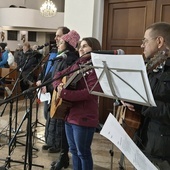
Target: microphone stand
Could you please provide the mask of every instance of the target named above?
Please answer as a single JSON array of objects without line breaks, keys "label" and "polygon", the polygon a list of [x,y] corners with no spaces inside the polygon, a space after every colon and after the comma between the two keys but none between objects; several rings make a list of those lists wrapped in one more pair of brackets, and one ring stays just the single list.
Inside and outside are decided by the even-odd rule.
[{"label": "microphone stand", "polygon": [[[13,109],[13,106],[12,107],[11,105],[13,105],[13,103],[12,99],[11,101],[7,102],[6,103],[3,110],[2,111],[0,117],[2,117],[9,102],[10,104],[10,109],[9,120],[9,142],[11,138],[12,128],[12,113],[11,113]],[[22,73],[23,72],[21,72],[15,82],[13,87],[11,91],[11,95],[10,95],[6,98],[10,98],[12,96],[13,92],[15,89],[16,88],[16,93],[17,95],[17,89],[18,91],[17,85],[20,77]],[[16,98],[16,105],[15,120],[15,125],[14,132],[15,132],[17,127],[18,113],[18,98]],[[13,70],[2,78],[1,77],[0,81],[4,79],[4,81],[6,77],[15,71],[19,69],[17,68],[21,67],[19,66]],[[15,142],[15,148],[16,146],[16,142],[17,142],[22,145],[24,146],[24,144],[20,142],[16,141]],[[10,152],[10,147],[9,149],[9,154]],[[27,62],[26,62],[24,66],[25,66]]]},{"label": "microphone stand", "polygon": [[[50,80],[49,80],[45,82],[39,86],[35,87],[32,87],[24,91],[20,94],[16,95],[16,96],[5,99],[3,102],[0,102],[0,106],[5,103],[10,101],[12,103],[14,99],[15,99],[23,95],[27,95],[27,96],[30,100],[29,105],[30,103],[30,106],[29,111],[26,112],[23,118],[23,120],[27,117],[28,118],[27,125],[28,132],[27,135],[26,140],[25,157],[24,166],[24,170],[26,170],[26,165],[30,170],[32,169],[32,165],[35,166],[42,167],[44,166],[40,165],[32,164],[32,126],[31,127],[32,121],[32,113],[33,95],[33,91],[36,91],[36,89],[40,88],[49,84],[50,84],[56,80],[61,79],[61,78],[77,71],[81,69],[80,68],[76,68],[78,69],[73,70],[62,75],[54,79]],[[15,140],[17,134],[19,130],[22,125],[23,122],[24,121],[22,121],[15,134],[13,138],[11,139],[9,143],[9,147],[11,147],[11,146]],[[10,167],[11,156],[9,155],[6,160],[6,164],[5,167]],[[11,104],[11,108],[12,109],[12,106]],[[11,112],[13,111],[11,110]],[[21,163],[20,161],[19,163]],[[10,154],[10,151],[9,152]]]},{"label": "microphone stand", "polygon": [[[36,102],[36,109],[35,122],[32,124],[35,124],[35,128],[38,127],[38,123],[39,124],[42,126],[46,126],[40,122],[39,122],[38,118],[38,114],[39,104],[40,103]],[[47,76],[45,76],[42,81],[42,83],[43,83],[46,77]],[[42,141],[44,142],[45,141],[41,139],[37,137],[35,137]],[[31,72],[31,73],[37,69],[37,67]],[[42,62],[44,59],[44,58],[40,61],[41,64]],[[50,66],[49,70],[51,70],[52,66]],[[48,70],[48,73],[46,75],[50,72]],[[45,61],[48,62],[48,61],[49,60]],[[46,58],[46,57],[45,56],[45,58]],[[40,65],[40,64],[39,63],[39,65]],[[38,91],[39,91],[39,90],[38,89]],[[37,91],[37,93],[38,93],[38,92]]]},{"label": "microphone stand", "polygon": [[[8,156],[5,161],[6,162],[5,167],[11,168],[10,167],[11,165],[10,164],[11,160],[13,162],[20,163],[24,163],[25,165],[25,162],[22,162],[14,160],[11,159],[11,153],[14,149],[15,146],[16,148],[16,136],[18,133],[28,113],[27,111],[19,127],[18,128],[18,129],[17,128],[17,120],[16,122],[15,131],[16,133],[15,134],[13,138],[11,140],[12,124],[12,117],[13,103],[12,92],[11,94],[7,99],[4,100],[7,101],[3,103],[7,103],[6,104],[1,115],[2,116],[8,103],[10,102],[10,106],[9,123],[9,143],[8,152]],[[30,146],[30,142],[28,139],[28,135],[29,137],[31,132],[31,127],[30,129],[27,125],[27,129],[29,129],[27,136],[27,142],[25,146]],[[23,70],[22,70],[19,75],[16,81],[12,90],[13,91],[15,88],[19,80]],[[31,159],[30,161],[30,156],[29,158],[29,164],[36,165],[34,166],[44,167],[44,166],[32,164]],[[20,95],[19,95],[14,98],[16,98],[16,102],[18,105],[18,100],[19,96],[22,96]],[[25,63],[23,67],[23,69],[28,62],[29,58],[28,58]],[[32,116],[31,114],[33,113],[30,113],[31,117],[27,119],[30,120],[31,120]],[[17,68],[18,70],[18,66],[16,69],[12,71],[12,72],[16,70]],[[32,103],[32,101],[30,97],[30,102]],[[30,106],[31,110],[32,108],[31,109],[32,104],[31,103]],[[31,146],[29,149],[30,151],[30,148],[32,149],[32,144]],[[9,74],[4,77],[6,77],[10,74],[9,72]],[[25,154],[27,155],[27,150]],[[17,113],[17,108],[16,107],[16,111]],[[17,119],[17,114],[16,115],[16,119]],[[19,142],[18,142],[18,143],[22,144]],[[13,143],[15,144],[13,145],[12,145]],[[2,102],[1,104],[3,104]],[[16,128],[17,130],[17,132],[16,130]],[[15,141],[15,143],[13,142]],[[24,145],[23,143],[22,145]],[[29,125],[29,122],[28,123]]]},{"label": "microphone stand", "polygon": [[[6,103],[1,113],[0,112],[0,117],[2,117],[8,104],[10,103],[9,119],[9,142],[11,138],[12,128],[12,116],[13,104],[13,100],[12,100],[8,102],[6,102]],[[14,133],[15,132],[17,127],[17,123],[18,107],[18,97],[16,100],[16,105],[15,120],[15,129]],[[17,85],[19,77],[15,82],[13,87],[11,91],[11,92],[10,96],[9,94],[7,98],[10,98],[12,96],[13,92],[15,89],[16,88],[16,93],[17,95],[17,91],[19,89],[15,87],[17,87]],[[17,67],[10,72],[0,79],[1,82],[4,78],[4,81],[6,77],[15,71],[19,69],[17,68],[21,67],[19,66]],[[10,147],[9,146],[8,150],[9,156],[11,152]],[[17,142],[20,144],[24,146],[25,145],[20,142]],[[16,146],[16,142],[18,141],[15,141],[15,148]],[[3,83],[4,88],[5,90],[5,86]],[[19,76],[20,78],[20,75]]]},{"label": "microphone stand", "polygon": [[[0,77],[0,82],[1,82],[3,83],[3,87],[4,86],[4,82],[2,82],[3,79],[5,80],[5,78],[18,69],[18,67],[14,69],[3,77],[1,79]],[[9,103],[6,103],[2,111],[1,113],[0,111],[0,117],[2,117],[8,104]],[[5,89],[6,88],[4,88],[4,89]]]},{"label": "microphone stand", "polygon": [[[11,136],[11,127],[9,130],[9,141],[10,141],[8,145],[9,146],[8,155],[5,161],[5,168],[10,168],[11,166],[11,162],[21,163],[24,164],[24,170],[26,170],[28,164],[29,170],[31,170],[32,166],[35,166],[43,168],[45,167],[42,165],[32,164],[32,148],[33,150],[32,143],[32,125],[31,127],[32,119],[32,110],[33,98],[34,94],[30,91],[31,92],[21,94],[17,96],[5,99],[8,103],[10,100],[10,113],[9,120],[11,123],[12,115],[13,104],[12,104],[14,100],[13,99],[17,98],[23,95],[23,94],[28,96],[27,97],[30,99],[30,107],[26,112],[16,132],[12,139]],[[16,137],[23,123],[26,118],[28,118],[27,125],[27,134],[26,138],[25,153],[25,157],[24,162],[19,161],[11,159],[11,153],[14,149],[15,145]],[[5,102],[1,103],[2,104]]]},{"label": "microphone stand", "polygon": [[[38,104],[36,101],[36,120],[33,124],[32,129],[35,123],[36,126],[34,127],[36,128],[37,127],[37,123],[41,124],[42,126],[46,126],[44,125],[40,122],[38,120]],[[26,78],[31,74],[37,69],[38,69],[41,64],[43,61],[47,56],[43,57],[42,58],[36,66],[37,67],[33,67],[35,68],[30,72],[29,73],[25,78]],[[28,60],[33,57],[36,56],[37,53],[33,54],[30,58],[29,56]],[[33,101],[35,100],[36,96],[37,93],[36,93],[34,98]],[[33,148],[34,149],[37,151],[39,149]],[[24,80],[22,79],[24,78],[20,79],[20,81]],[[19,137],[23,137],[23,135],[21,136],[17,136]],[[38,138],[39,140],[43,141],[45,140],[42,140]],[[35,132],[36,130],[36,129],[33,131]],[[19,134],[19,131],[18,132]]]},{"label": "microphone stand", "polygon": [[[39,103],[37,100],[36,105],[36,111],[35,118],[35,122],[31,123],[33,124],[32,128],[32,130],[34,126],[35,128],[33,134],[37,133],[36,132],[36,128],[38,127],[38,123],[39,124],[44,127],[45,125],[40,122],[39,123],[38,116]],[[47,73],[45,74],[47,75],[51,69],[53,65],[51,61],[51,63],[50,67]],[[40,138],[39,138],[35,135],[33,135],[34,137],[44,142],[44,140]],[[37,65],[33,70],[33,71],[30,72],[29,74],[30,74],[35,71],[38,67]],[[43,58],[42,59],[39,64],[39,66],[42,62],[47,56]],[[36,92],[35,98],[33,99],[34,101],[40,89]],[[42,81],[42,84],[46,78],[46,76],[45,76]],[[45,61],[47,62],[50,60]]]},{"label": "microphone stand", "polygon": [[[20,66],[21,68],[21,65],[18,66],[10,72],[0,79],[0,82],[2,82],[3,78],[5,81],[5,78],[15,71],[19,69]],[[22,73],[20,73],[16,81],[15,82],[15,83],[12,90],[11,91],[11,95],[7,97],[11,97],[12,95],[13,90],[14,91],[17,84]],[[0,117],[2,117],[4,113],[5,109],[6,108],[8,103],[5,104],[7,105],[5,105],[3,110],[0,115]]]}]

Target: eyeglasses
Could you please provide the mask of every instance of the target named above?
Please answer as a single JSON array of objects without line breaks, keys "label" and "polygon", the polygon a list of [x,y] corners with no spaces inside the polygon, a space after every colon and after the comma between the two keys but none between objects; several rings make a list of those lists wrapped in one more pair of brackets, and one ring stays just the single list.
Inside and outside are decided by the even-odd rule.
[{"label": "eyeglasses", "polygon": [[153,37],[155,38],[145,39],[147,38],[142,39],[142,45],[144,45],[150,41],[151,40],[159,38],[157,37]]}]

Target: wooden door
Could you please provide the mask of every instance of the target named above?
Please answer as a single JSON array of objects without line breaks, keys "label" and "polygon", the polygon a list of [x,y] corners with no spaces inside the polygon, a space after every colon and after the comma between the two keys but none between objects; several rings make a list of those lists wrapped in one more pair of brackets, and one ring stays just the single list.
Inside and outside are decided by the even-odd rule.
[{"label": "wooden door", "polygon": [[[157,21],[163,21],[170,22],[170,17],[169,13],[170,9],[170,0],[105,0],[104,13],[103,35],[103,39],[102,46],[104,50],[108,50],[123,49],[125,52],[125,54],[142,54],[142,49],[140,48],[141,42],[144,33],[146,28],[151,24]],[[106,98],[100,97],[99,104],[99,111],[100,123],[104,123],[109,113],[113,111],[113,104],[114,100]]]},{"label": "wooden door", "polygon": [[155,21],[156,22],[162,21],[165,22],[169,22],[170,24],[170,14],[169,16],[170,12],[169,13],[170,9],[170,0],[157,0],[156,6]]},{"label": "wooden door", "polygon": [[130,1],[130,2],[123,0],[106,0],[105,3],[104,19],[103,44],[103,48],[107,50],[116,49],[120,48],[124,50],[126,54],[141,54],[142,52],[141,47],[140,49],[141,41],[142,37],[143,39],[143,34],[147,26],[154,22],[154,17],[155,1]]}]

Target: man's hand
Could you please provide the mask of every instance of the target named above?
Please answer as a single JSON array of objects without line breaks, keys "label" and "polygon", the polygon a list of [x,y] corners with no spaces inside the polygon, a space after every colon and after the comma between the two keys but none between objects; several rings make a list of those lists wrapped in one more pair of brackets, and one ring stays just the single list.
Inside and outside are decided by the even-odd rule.
[{"label": "man's hand", "polygon": [[120,102],[124,105],[122,106],[126,106],[129,110],[134,111],[135,111],[134,105],[133,105],[129,103],[127,103],[123,101]]},{"label": "man's hand", "polygon": [[40,86],[42,84],[41,81],[42,80],[38,80],[36,83],[37,86]]}]

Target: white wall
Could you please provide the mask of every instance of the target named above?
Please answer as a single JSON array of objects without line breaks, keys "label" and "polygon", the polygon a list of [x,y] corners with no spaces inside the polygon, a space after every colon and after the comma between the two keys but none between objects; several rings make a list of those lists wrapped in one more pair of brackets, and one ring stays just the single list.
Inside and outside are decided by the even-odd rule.
[{"label": "white wall", "polygon": [[104,1],[104,0],[65,0],[65,6],[64,21],[64,25],[70,28],[70,29],[74,29],[80,34],[81,38],[85,37],[92,36],[96,38],[101,42],[102,42],[103,21]]},{"label": "white wall", "polygon": [[[48,31],[55,31],[58,26],[65,25],[71,29],[75,29],[80,34],[81,38],[85,37],[92,36],[98,39],[102,43],[103,22],[104,0],[65,0],[65,12],[61,14],[62,15],[60,19],[56,18],[59,16],[52,18],[45,18],[39,15],[39,10],[39,6],[46,0],[0,0],[0,26],[3,26],[3,28],[0,28],[0,31],[5,30],[10,30],[12,29],[20,31],[24,30],[25,31],[37,31],[38,35],[37,44],[41,45],[48,42],[46,37]],[[15,9],[7,8],[14,12],[8,12],[8,10],[4,12],[4,7],[8,8],[7,7],[12,4],[18,6],[26,6],[28,9],[14,8]],[[12,41],[8,42],[11,47],[9,47],[13,50],[15,49],[18,43],[22,43],[20,39],[17,41]],[[32,10],[28,7],[32,5],[34,9],[38,9],[38,10]],[[18,9],[19,10],[24,12],[19,13]],[[10,25],[13,27],[5,27]],[[59,0],[53,0],[54,2]],[[17,12],[13,11],[17,10]],[[56,14],[60,15],[60,13]]]},{"label": "white wall", "polygon": [[[5,38],[4,42],[7,42],[10,49],[13,51],[17,48],[17,44],[22,44],[21,35],[21,31],[25,31],[27,36],[27,31],[33,31],[37,32],[37,41],[35,42],[30,42],[31,45],[38,44],[38,45],[42,45],[49,41],[49,36],[48,36],[50,32],[55,32],[57,27],[63,25],[64,25],[64,15],[63,11],[64,7],[64,0],[52,0],[53,2],[57,7],[57,14],[55,17],[49,18],[42,17],[39,10],[41,6],[45,1],[46,0],[0,0],[0,32],[3,31],[5,32]],[[19,31],[18,37],[18,41],[11,41],[7,40],[7,30],[14,30]],[[16,7],[23,6],[27,8],[9,8],[10,5],[15,5]],[[26,36],[26,41],[27,41],[27,37]],[[1,38],[0,41],[1,43]]]},{"label": "white wall", "polygon": [[[5,32],[5,38],[4,42],[7,42],[8,45],[11,50],[12,51],[13,51],[17,48],[17,44],[22,44],[21,35],[23,30],[24,32],[25,30],[26,40],[27,42],[28,40],[28,31],[33,31],[37,32],[37,41],[35,42],[30,42],[31,45],[37,44],[38,45],[42,45],[50,41],[46,38],[47,33],[54,32],[56,31],[56,28],[64,24],[64,13],[60,12],[57,12],[56,16],[48,18],[44,17],[41,15],[39,10],[32,9],[18,8],[0,8],[0,32],[3,31]],[[7,30],[15,30],[19,32],[18,39],[17,41],[11,41],[7,40]]]},{"label": "white wall", "polygon": [[53,31],[59,26],[63,25],[64,15],[64,13],[58,12],[57,13],[55,16],[51,17],[43,17],[40,12],[41,11],[33,9],[17,8],[0,8],[0,25],[4,27],[5,26],[15,27],[19,27],[41,29],[41,30],[46,29],[45,31]]},{"label": "white wall", "polygon": [[65,10],[64,21],[64,25],[68,26],[70,29],[74,29],[82,36],[80,37],[92,36],[93,25],[94,7],[94,0],[66,0],[65,3]]},{"label": "white wall", "polygon": [[[22,32],[24,32],[25,35],[26,33],[26,41],[28,41],[27,37],[28,33],[27,31],[21,31],[19,32],[18,36],[18,40],[16,41],[11,40],[7,40],[7,31],[3,31],[5,32],[5,38],[4,42],[7,42],[8,45],[7,46],[11,49],[9,50],[14,51],[17,47],[18,49],[18,44],[23,44],[23,40],[22,42],[21,37]],[[35,44],[40,46],[44,44],[46,43],[44,42],[50,42],[48,41],[47,40],[45,35],[46,34],[42,32],[38,32],[37,35],[37,41],[35,42],[29,42],[31,46],[35,45]],[[1,43],[1,39],[0,41]]]},{"label": "white wall", "polygon": [[103,25],[104,9],[104,0],[95,0],[94,8],[94,12],[93,27],[93,33],[92,35],[98,39],[101,43],[102,45],[102,39],[103,29]]}]

